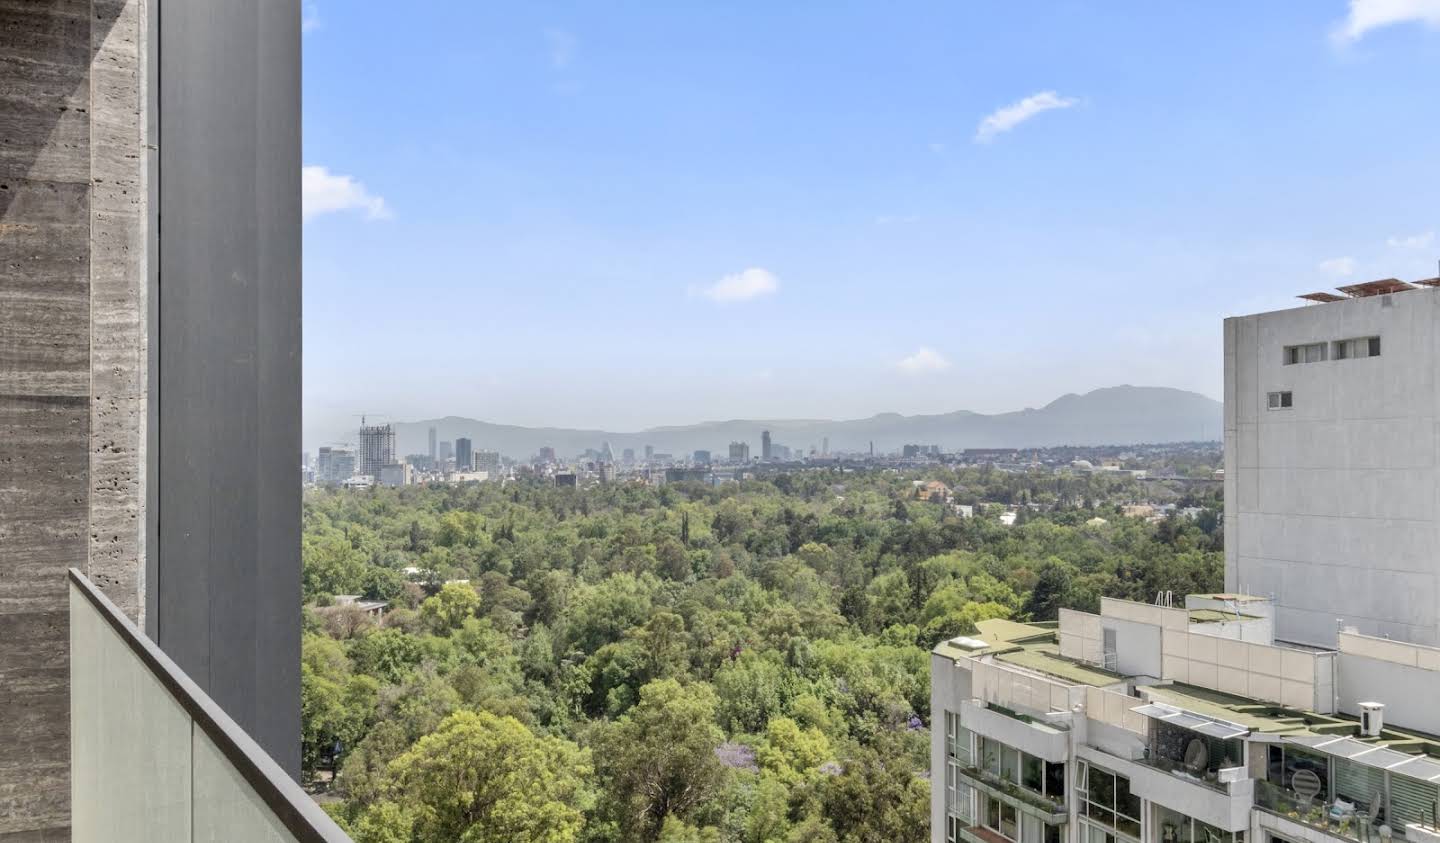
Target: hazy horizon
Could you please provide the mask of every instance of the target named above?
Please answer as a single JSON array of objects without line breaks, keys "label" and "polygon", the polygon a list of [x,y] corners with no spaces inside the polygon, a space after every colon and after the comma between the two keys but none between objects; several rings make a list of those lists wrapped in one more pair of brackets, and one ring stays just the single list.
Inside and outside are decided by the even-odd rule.
[{"label": "hazy horizon", "polygon": [[318,2],[305,7],[305,442],[357,425],[359,413],[404,420],[458,415],[506,424],[629,431],[729,418],[864,418],[879,413],[1006,412],[1121,383],[1163,386],[1220,395],[1222,318],[1294,305],[1294,295],[1377,277],[1434,276],[1440,178],[1427,80],[1440,78],[1440,44],[1429,12],[1400,3],[1377,17],[1342,2],[1155,7],[1144,3],[1073,3],[1035,14],[1019,7],[920,3],[901,15],[886,7],[814,5],[605,9],[563,4],[428,9],[423,26],[399,25],[376,4]]}]

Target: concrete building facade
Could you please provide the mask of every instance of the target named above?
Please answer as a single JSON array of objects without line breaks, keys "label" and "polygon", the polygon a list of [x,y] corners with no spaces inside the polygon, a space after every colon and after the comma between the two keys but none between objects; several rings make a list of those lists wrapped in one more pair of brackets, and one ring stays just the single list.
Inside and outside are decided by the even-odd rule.
[{"label": "concrete building facade", "polygon": [[1340,626],[1356,626],[1361,632],[1425,644],[1440,644],[1440,475],[1437,471],[1440,330],[1440,289],[1382,285],[1396,292],[1346,297],[1314,293],[1328,302],[1293,309],[1225,320],[1225,588],[1275,598],[1277,638],[1321,646],[1334,646]]},{"label": "concrete building facade", "polygon": [[0,841],[64,840],[70,827],[69,569],[76,567],[293,775],[299,768],[299,488],[293,467],[300,458],[299,3],[211,0],[163,4],[162,0],[44,0],[0,4],[0,353],[0,698]]},{"label": "concrete building facade", "polygon": [[1351,843],[1382,841],[1436,843],[1435,808],[1440,790],[1440,744],[1428,736],[1440,732],[1440,717],[1432,703],[1440,689],[1440,649],[1399,643],[1350,631],[1340,633],[1338,650],[1322,651],[1278,645],[1268,639],[1273,606],[1263,598],[1224,594],[1192,596],[1181,609],[1105,599],[1098,615],[1062,610],[1058,626],[982,620],[978,633],[941,643],[931,655],[932,842],[940,843]]}]

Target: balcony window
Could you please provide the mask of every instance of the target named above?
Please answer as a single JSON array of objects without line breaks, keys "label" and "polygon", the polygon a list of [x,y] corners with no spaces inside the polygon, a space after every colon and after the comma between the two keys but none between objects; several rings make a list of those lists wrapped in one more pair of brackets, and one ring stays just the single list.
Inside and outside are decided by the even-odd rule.
[{"label": "balcony window", "polygon": [[951,759],[960,762],[962,766],[968,766],[972,763],[971,758],[971,732],[961,725],[959,714],[947,711],[945,715],[946,724],[947,756]]},{"label": "balcony window", "polygon": [[1063,805],[1065,800],[1065,764],[1048,762],[1040,758],[1020,751],[993,739],[979,736],[977,740],[977,768],[994,778],[1048,799],[1058,805]]},{"label": "balcony window", "polygon": [[1116,831],[1130,838],[1138,839],[1140,834],[1141,798],[1130,791],[1130,783],[1127,777],[1115,774],[1081,761],[1077,774],[1076,792],[1080,802],[1080,813],[1094,823]]},{"label": "balcony window", "polygon": [[1018,840],[1018,813],[1015,807],[993,796],[986,796],[986,809],[984,815],[985,826],[991,830],[1012,841]]},{"label": "balcony window", "polygon": [[1219,770],[1241,766],[1244,760],[1244,748],[1241,740],[1236,738],[1225,739],[1203,734],[1165,721],[1153,721],[1149,754],[1146,763],[1176,775],[1194,779],[1219,788]]},{"label": "balcony window", "polygon": [[1158,829],[1157,837],[1160,843],[1244,843],[1244,832],[1228,832],[1165,807],[1156,805],[1156,818]]},{"label": "balcony window", "polygon": [[[1321,754],[1309,752],[1291,745],[1271,746],[1269,759],[1267,777],[1270,782],[1283,790],[1295,791],[1296,775],[1301,774],[1302,780],[1308,780],[1308,776],[1301,773],[1313,774],[1319,780],[1318,799],[1322,801],[1328,799],[1329,789],[1329,761],[1327,756]],[[1304,781],[1299,791],[1308,792],[1313,782]]]}]

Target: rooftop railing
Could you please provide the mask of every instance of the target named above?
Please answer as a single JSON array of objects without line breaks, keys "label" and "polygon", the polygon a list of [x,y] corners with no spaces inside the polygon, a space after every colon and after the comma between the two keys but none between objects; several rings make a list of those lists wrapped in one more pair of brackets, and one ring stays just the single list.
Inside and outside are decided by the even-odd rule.
[{"label": "rooftop railing", "polygon": [[70,570],[72,838],[77,843],[143,841],[279,841],[289,843],[350,843],[350,839],[308,795],[228,716],[81,573]]}]

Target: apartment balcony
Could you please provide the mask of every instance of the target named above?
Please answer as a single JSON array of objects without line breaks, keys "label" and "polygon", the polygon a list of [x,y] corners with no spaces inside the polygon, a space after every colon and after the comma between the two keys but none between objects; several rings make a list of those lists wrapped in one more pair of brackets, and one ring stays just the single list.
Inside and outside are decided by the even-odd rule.
[{"label": "apartment balcony", "polygon": [[1068,759],[1068,736],[1066,732],[1032,718],[1014,714],[973,701],[963,701],[960,706],[961,722],[967,729],[1048,762],[1061,763]]},{"label": "apartment balcony", "polygon": [[973,767],[961,768],[957,771],[959,780],[982,794],[991,796],[1012,807],[1018,812],[1035,818],[1048,825],[1062,825],[1069,819],[1065,805],[1017,784]]},{"label": "apartment balcony", "polygon": [[1254,800],[1254,780],[1246,778],[1226,783],[1211,782],[1186,774],[1178,774],[1146,759],[1124,759],[1093,747],[1085,746],[1076,750],[1078,756],[1100,767],[1125,776],[1129,779],[1131,792],[1147,800],[1158,803],[1182,814],[1229,832],[1242,831],[1248,828],[1250,811]]},{"label": "apartment balcony", "polygon": [[[1320,843],[1327,841],[1351,841],[1355,843],[1378,843],[1381,839],[1379,832],[1361,812],[1333,820],[1328,805],[1320,798],[1306,800],[1292,792],[1266,781],[1256,781],[1255,786],[1255,806],[1261,809],[1259,818],[1261,827],[1292,840],[1305,840]],[[1404,829],[1396,828],[1391,832],[1394,837],[1404,837]]]},{"label": "apartment balcony", "polygon": [[72,791],[72,839],[77,843],[163,841],[277,841],[281,843],[348,843],[350,839],[282,769],[100,591],[74,568],[70,572],[70,700]]}]

